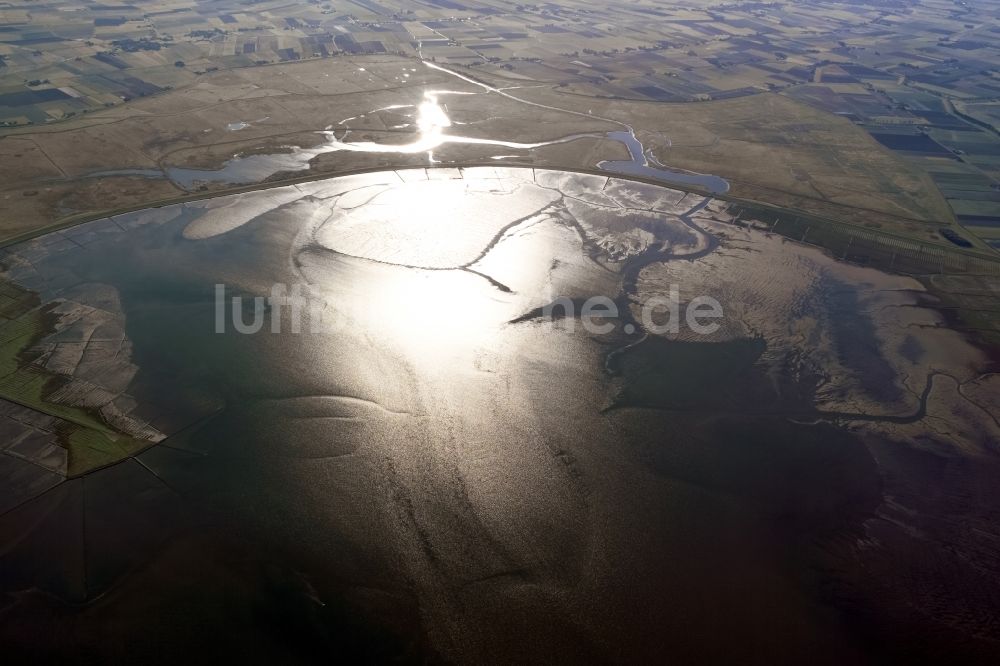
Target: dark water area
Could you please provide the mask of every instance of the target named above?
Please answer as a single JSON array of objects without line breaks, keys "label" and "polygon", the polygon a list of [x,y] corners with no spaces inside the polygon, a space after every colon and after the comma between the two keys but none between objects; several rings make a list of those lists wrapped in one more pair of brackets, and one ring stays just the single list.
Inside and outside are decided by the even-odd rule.
[{"label": "dark water area", "polygon": [[[855,316],[859,311],[863,311],[865,304],[858,288],[832,279],[826,279],[822,289],[828,304],[830,327],[838,355],[846,367],[855,372],[863,388],[877,400],[890,403],[901,399],[903,393],[893,381],[896,372],[878,350],[876,326],[870,320]],[[912,342],[907,345],[912,348]]]}]

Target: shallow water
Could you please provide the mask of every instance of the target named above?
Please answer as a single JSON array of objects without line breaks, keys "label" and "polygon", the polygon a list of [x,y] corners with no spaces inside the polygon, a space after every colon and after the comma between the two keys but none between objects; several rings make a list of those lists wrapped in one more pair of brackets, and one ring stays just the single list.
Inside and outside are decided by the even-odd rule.
[{"label": "shallow water", "polygon": [[[76,627],[105,626],[138,637],[132,649],[181,650],[192,616],[180,598],[198,589],[198,626],[283,659],[328,656],[334,650],[358,657],[433,655],[456,661],[621,657],[646,661],[661,656],[756,654],[775,659],[828,657],[831,662],[853,660],[863,645],[801,581],[814,573],[810,545],[857,529],[881,501],[879,468],[864,442],[888,437],[876,430],[859,435],[855,425],[881,398],[846,371],[837,396],[823,395],[807,371],[787,372],[793,361],[837,372],[860,361],[838,356],[847,324],[808,335],[807,323],[845,314],[842,299],[823,300],[826,273],[900,294],[895,278],[854,272],[813,249],[781,254],[781,240],[756,232],[729,239],[724,202],[616,177],[496,166],[470,169],[410,169],[343,177],[125,214],[15,246],[4,253],[5,277],[63,307],[62,329],[39,342],[33,362],[41,369],[61,346],[84,345],[76,372],[88,382],[87,405],[105,393],[167,438],[132,459],[61,484],[0,517],[0,579],[4,592],[39,587],[5,612],[22,619],[18,604],[103,599],[75,616]],[[668,293],[675,274],[685,303],[701,292],[719,296],[728,314],[715,338],[647,334],[632,308]],[[574,316],[548,323],[534,313],[561,297],[578,302],[601,295],[629,310],[604,333],[588,333]],[[291,310],[273,305],[261,313],[259,332],[239,333],[254,317],[253,298],[271,296],[274,285],[299,286],[310,300],[294,330]],[[113,355],[136,369],[118,395],[88,359],[114,341]],[[75,326],[72,317],[90,308],[113,313],[123,330]],[[797,272],[791,295],[766,286],[778,255]],[[893,340],[861,328],[868,353],[890,359]],[[294,633],[245,609],[276,609],[298,625]],[[888,374],[917,376],[921,359],[906,367],[887,361]],[[856,428],[818,420],[834,405]],[[850,558],[836,561],[841,571],[859,568]],[[913,403],[882,405],[905,415]],[[220,319],[217,284],[226,290]],[[813,310],[783,307],[805,301]]]},{"label": "shallow water", "polygon": [[715,194],[728,192],[729,184],[725,179],[713,175],[679,171],[663,166],[650,164],[645,148],[635,135],[632,129],[607,133],[607,138],[622,142],[630,152],[630,161],[605,161],[598,164],[600,169],[614,173],[645,177],[670,185],[678,185],[682,186],[695,185]]},{"label": "shallow water", "polygon": [[[600,134],[575,134],[553,140],[533,143],[522,143],[446,134],[439,132],[405,144],[342,141],[337,139],[333,131],[327,131],[328,141],[315,148],[307,149],[296,148],[290,153],[254,155],[234,158],[226,162],[220,170],[210,170],[170,167],[165,171],[170,179],[185,189],[192,190],[201,182],[240,184],[260,182],[277,173],[309,170],[312,159],[319,155],[338,151],[407,154],[428,153],[428,159],[433,162],[433,150],[445,144],[472,144],[521,149],[527,151],[548,146],[571,142],[581,138],[595,138]],[[644,148],[631,130],[611,131],[603,135],[607,139],[620,142],[630,151],[630,160],[611,160],[598,163],[599,169],[613,173],[645,177],[668,185],[690,186],[694,185],[716,194],[727,192],[730,186],[727,181],[717,176],[680,171],[649,164]],[[518,158],[520,155],[500,155],[490,159]]]},{"label": "shallow water", "polygon": [[[645,177],[670,185],[695,185],[715,194],[724,193],[729,189],[728,182],[717,176],[675,170],[660,164],[651,164],[648,152],[636,136],[632,128],[620,122],[603,119],[627,129],[603,133],[579,133],[539,142],[521,142],[513,139],[497,139],[469,136],[449,130],[454,124],[440,98],[448,96],[457,96],[455,103],[460,103],[462,95],[495,94],[521,104],[578,115],[591,115],[530,102],[429,62],[424,62],[426,66],[482,88],[486,93],[448,90],[428,90],[424,92],[422,101],[417,105],[398,104],[382,107],[340,121],[336,130],[331,125],[321,132],[327,139],[322,145],[308,149],[293,147],[288,153],[235,157],[216,170],[207,170],[173,167],[166,169],[167,177],[185,189],[194,189],[199,182],[238,184],[260,182],[281,171],[308,171],[311,160],[320,155],[339,151],[390,154],[415,154],[426,153],[429,165],[435,165],[434,150],[448,144],[478,145],[517,149],[527,154],[536,149],[575,141],[584,138],[601,138],[622,143],[629,150],[630,160],[611,160],[598,163],[598,168],[613,173]],[[388,112],[407,118],[405,123],[393,125],[394,129],[413,128],[412,140],[402,142],[348,141],[352,123],[368,116]],[[503,155],[489,158],[519,157]]]},{"label": "shallow water", "polygon": [[169,167],[164,171],[169,179],[186,190],[193,190],[201,183],[246,184],[262,182],[276,173],[287,172],[305,171],[310,168],[309,161],[321,153],[313,150],[304,150],[296,147],[290,153],[263,154],[235,157],[225,162],[221,169],[212,170],[176,167]]}]

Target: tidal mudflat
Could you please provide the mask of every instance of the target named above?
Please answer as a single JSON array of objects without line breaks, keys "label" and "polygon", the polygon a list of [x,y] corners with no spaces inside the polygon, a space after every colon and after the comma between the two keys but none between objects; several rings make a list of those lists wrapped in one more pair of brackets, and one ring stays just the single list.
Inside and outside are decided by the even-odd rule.
[{"label": "tidal mudflat", "polygon": [[[996,557],[998,388],[991,351],[953,330],[920,280],[848,264],[742,221],[735,226],[723,201],[619,178],[556,171],[497,167],[401,170],[343,177],[131,213],[57,232],[4,250],[3,392],[4,478],[0,523],[0,634],[14,652],[48,657],[174,660],[197,646],[208,657],[305,661],[329,655],[438,661],[715,660],[856,662],[916,650],[986,658],[998,649],[991,603],[999,594]],[[702,295],[717,299],[724,313],[709,334],[664,325],[667,309],[646,318],[644,306],[677,288],[681,307]],[[547,319],[546,305],[584,302],[602,296],[620,311],[599,334],[572,318]],[[303,308],[298,331],[272,302],[260,312],[260,331],[240,333],[274,285],[297,286],[318,308]],[[220,327],[218,284],[227,294]]]}]

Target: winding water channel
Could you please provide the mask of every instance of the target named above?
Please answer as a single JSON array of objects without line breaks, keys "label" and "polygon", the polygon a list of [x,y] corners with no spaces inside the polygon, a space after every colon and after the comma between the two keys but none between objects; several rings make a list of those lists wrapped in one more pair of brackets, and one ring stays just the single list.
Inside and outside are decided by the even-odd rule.
[{"label": "winding water channel", "polygon": [[[445,96],[456,96],[455,104],[459,104],[461,96],[478,94],[465,91],[429,90],[424,92],[422,101],[415,105],[394,105],[342,120],[339,127],[319,131],[327,138],[322,144],[311,148],[291,147],[289,152],[234,157],[218,169],[210,170],[179,167],[167,167],[164,174],[183,189],[195,189],[199,183],[245,184],[261,181],[277,173],[309,170],[311,161],[317,156],[338,151],[393,154],[412,154],[427,153],[428,164],[435,164],[434,150],[448,144],[470,144],[526,151],[588,138],[596,138],[619,142],[627,148],[630,156],[629,160],[608,160],[597,163],[598,168],[608,172],[649,178],[667,185],[695,186],[715,195],[729,190],[728,182],[717,176],[673,169],[658,162],[636,135],[634,128],[618,120],[530,101],[428,61],[422,61],[425,66],[482,88],[485,94],[495,94],[521,104],[619,125],[623,129],[602,133],[575,133],[547,141],[525,142],[468,136],[450,131],[454,124],[441,100]],[[370,141],[350,141],[351,122],[382,111],[399,111],[410,117],[407,122],[397,125],[395,129],[412,128],[415,132],[414,140],[402,143],[382,143]],[[493,155],[487,157],[501,159],[508,155]]]}]

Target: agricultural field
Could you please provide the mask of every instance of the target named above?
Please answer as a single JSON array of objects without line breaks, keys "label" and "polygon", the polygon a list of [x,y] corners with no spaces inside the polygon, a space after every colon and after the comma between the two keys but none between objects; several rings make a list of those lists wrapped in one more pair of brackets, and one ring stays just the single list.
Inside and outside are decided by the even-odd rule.
[{"label": "agricultural field", "polygon": [[948,204],[954,218],[966,234],[980,238],[988,245],[995,247],[995,228],[1000,221],[995,219],[1000,201],[1000,135],[988,121],[989,115],[977,119],[969,109],[977,108],[943,93],[912,85],[907,76],[893,82],[869,77],[861,86],[850,87],[810,84],[796,87],[785,94],[821,109],[847,118],[864,129],[879,143],[918,169],[928,173]]},{"label": "agricultural field", "polygon": [[9,663],[307,663],[905,663],[924,660],[1000,664],[1000,132],[1000,0],[571,0],[539,3],[502,0],[0,0],[0,533],[0,652]]},{"label": "agricultural field", "polygon": [[1000,90],[992,58],[1000,36],[992,30],[998,10],[987,3],[922,2],[919,6],[814,2],[775,5],[698,0],[682,4],[645,1],[624,5],[579,1],[556,5],[510,4],[497,1],[415,3],[396,0],[330,0],[291,5],[267,0],[248,6],[233,0],[156,2],[141,0],[127,5],[52,3],[37,7],[25,2],[0,3],[0,121],[12,125],[49,122],[177,87],[209,71],[306,59],[365,54],[421,54],[440,63],[560,85],[584,94],[664,101],[717,99],[785,89],[809,83],[838,87],[870,81],[905,79],[916,88],[968,100],[995,97]]},{"label": "agricultural field", "polygon": [[[689,103],[662,108],[663,117],[705,116],[710,125],[717,107],[701,104],[777,93],[853,122],[907,166],[905,179],[929,189],[918,207],[876,201],[850,177],[823,181],[829,168],[842,169],[845,163],[830,162],[828,146],[815,144],[816,154],[790,165],[785,174],[751,178],[785,204],[794,200],[812,210],[846,203],[845,217],[858,208],[936,221],[945,228],[958,222],[962,236],[983,247],[995,244],[1000,186],[1000,148],[996,99],[1000,96],[998,8],[994,3],[933,0],[917,4],[819,1],[788,3],[724,3],[702,0],[681,4],[643,0],[626,6],[580,0],[558,4],[510,4],[496,0],[415,2],[392,0],[319,0],[295,5],[267,0],[248,5],[230,0],[212,2],[140,0],[126,5],[0,2],[0,128],[48,125],[94,114],[106,119],[110,109],[152,97],[144,112],[164,113],[184,98],[190,106],[232,102],[211,92],[223,72],[263,71],[257,78],[274,79],[272,67],[317,62],[300,88],[283,92],[308,95],[322,76],[325,95],[413,85],[418,80],[396,70],[372,87],[334,63],[362,56],[418,58],[503,86],[538,86],[595,99]],[[669,156],[680,168],[711,170],[717,159],[687,155],[678,136]],[[163,198],[171,193],[169,185],[122,179],[114,189]],[[282,112],[269,104],[247,102],[245,115],[233,115],[234,122],[264,119],[273,125]],[[71,197],[119,202],[116,192],[96,191],[92,182],[70,193]],[[198,153],[202,140],[185,145],[193,165],[215,162],[216,152]],[[288,126],[280,133],[300,144],[313,139]],[[149,168],[150,159],[129,151],[129,167]],[[58,211],[60,217],[89,208],[73,203]],[[260,144],[234,141],[233,148],[262,151]],[[242,97],[269,96],[267,90],[243,91]],[[792,141],[811,144],[808,128]],[[877,164],[882,156],[848,162]],[[33,147],[15,143],[15,156]],[[886,197],[893,199],[899,189],[890,184]],[[809,170],[819,160],[826,163],[817,173]]]},{"label": "agricultural field", "polygon": [[[785,96],[774,94],[690,104],[587,98],[558,89],[526,87],[513,90],[521,101],[483,91],[478,86],[400,56],[351,56],[332,61],[316,60],[210,73],[184,88],[52,126],[11,130],[0,141],[0,205],[5,239],[85,215],[130,208],[228,187],[215,181],[192,188],[166,176],[178,169],[220,169],[234,158],[318,149],[306,168],[283,176],[308,177],[395,164],[425,164],[428,155],[323,151],[324,128],[349,131],[354,140],[394,143],[407,139],[408,130],[396,129],[401,119],[390,107],[418,103],[424,90],[446,88],[458,93],[447,104],[448,113],[464,131],[492,140],[554,143],[529,150],[470,144],[449,144],[435,151],[435,160],[461,164],[503,159],[527,165],[596,168],[604,161],[628,157],[621,144],[603,137],[627,122],[656,158],[670,167],[727,178],[735,196],[782,205],[934,241],[938,228],[950,220],[950,210],[928,176],[888,150],[848,121]],[[511,86],[509,78],[483,77],[499,89]],[[243,181],[248,185],[283,177],[279,172]]]}]

